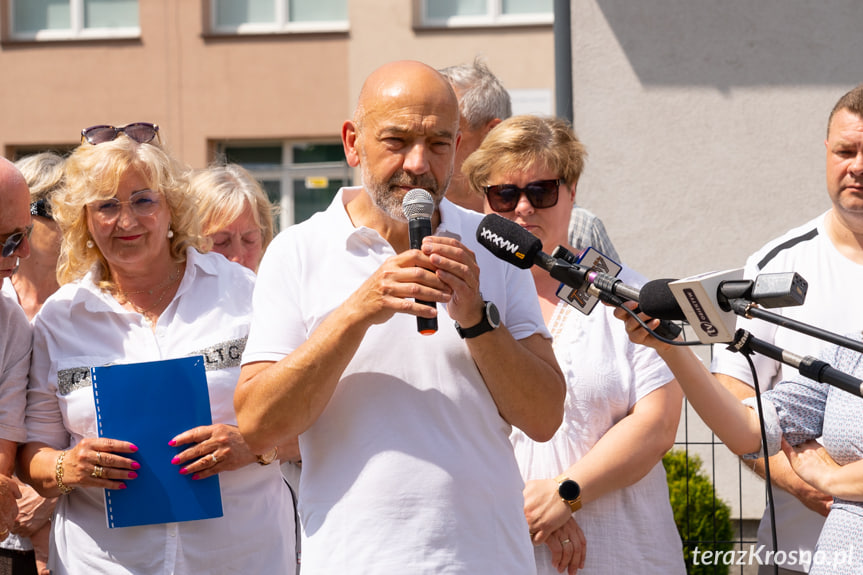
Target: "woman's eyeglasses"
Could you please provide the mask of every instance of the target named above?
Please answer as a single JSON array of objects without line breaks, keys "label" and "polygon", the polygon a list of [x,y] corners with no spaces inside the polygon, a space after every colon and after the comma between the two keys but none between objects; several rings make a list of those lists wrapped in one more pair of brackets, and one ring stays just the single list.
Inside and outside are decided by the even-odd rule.
[{"label": "woman's eyeglasses", "polygon": [[159,129],[158,125],[150,123],[138,122],[119,127],[107,125],[98,125],[83,129],[81,133],[82,137],[82,142],[86,142],[94,145],[114,140],[122,133],[139,143],[148,143],[158,137]]},{"label": "woman's eyeglasses", "polygon": [[512,184],[502,184],[485,186],[484,188],[490,207],[496,212],[508,212],[514,210],[518,204],[522,194],[526,195],[529,202],[535,209],[549,208],[557,204],[559,188],[563,181],[558,179],[529,182],[523,189]]},{"label": "woman's eyeglasses", "polygon": [[14,233],[8,236],[2,244],[2,250],[0,250],[0,255],[5,258],[12,256],[19,247],[26,237],[28,239],[32,232],[33,226],[32,224],[25,229],[26,230]]},{"label": "woman's eyeglasses", "polygon": [[139,217],[144,217],[153,215],[158,209],[160,202],[160,198],[158,193],[151,190],[142,190],[131,194],[129,201],[121,201],[114,197],[109,199],[93,202],[88,205],[95,218],[101,223],[106,224],[114,222],[119,217],[123,205],[128,204],[133,214]]}]

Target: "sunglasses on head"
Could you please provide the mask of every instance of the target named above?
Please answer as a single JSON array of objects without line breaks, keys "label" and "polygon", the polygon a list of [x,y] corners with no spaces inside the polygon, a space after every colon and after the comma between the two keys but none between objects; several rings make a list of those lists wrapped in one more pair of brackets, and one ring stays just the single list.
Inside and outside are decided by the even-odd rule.
[{"label": "sunglasses on head", "polygon": [[2,244],[2,250],[0,250],[0,255],[5,258],[12,256],[24,240],[24,239],[29,237],[33,228],[32,224],[25,229],[25,230],[14,233],[7,237],[6,239]]},{"label": "sunglasses on head", "polygon": [[158,137],[159,129],[158,125],[144,122],[137,122],[120,127],[116,127],[108,125],[98,125],[83,129],[81,133],[82,137],[82,141],[94,145],[114,140],[122,133],[139,143],[148,143]]},{"label": "sunglasses on head", "polygon": [[510,184],[489,185],[484,187],[485,193],[490,206],[495,212],[508,212],[514,210],[518,204],[522,194],[524,194],[533,208],[538,209],[553,207],[557,203],[559,188],[562,183],[561,179],[554,179],[530,182],[523,188]]},{"label": "sunglasses on head", "polygon": [[34,216],[38,216],[53,220],[53,217],[49,201],[44,198],[42,198],[30,204],[30,213]]}]

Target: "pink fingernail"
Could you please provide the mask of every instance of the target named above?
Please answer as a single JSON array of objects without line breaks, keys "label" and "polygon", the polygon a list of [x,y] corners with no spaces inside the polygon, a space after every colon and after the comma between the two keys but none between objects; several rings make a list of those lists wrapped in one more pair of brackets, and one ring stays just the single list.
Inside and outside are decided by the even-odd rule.
[{"label": "pink fingernail", "polygon": [[132,444],[130,444],[130,447],[131,451],[135,452],[138,451],[138,447],[136,445]]},{"label": "pink fingernail", "polygon": [[195,473],[197,474],[194,474],[190,477],[194,480],[196,480],[200,478],[199,474]]},{"label": "pink fingernail", "polygon": [[180,474],[184,474],[188,473],[188,472],[187,468],[183,467],[185,468],[181,468],[179,472]]},{"label": "pink fingernail", "polygon": [[138,477],[138,474],[133,471],[128,473],[128,478],[133,479]]},{"label": "pink fingernail", "polygon": [[176,445],[176,441],[172,439],[172,440],[167,443],[171,446],[175,446]]},{"label": "pink fingernail", "polygon": [[131,465],[132,469],[138,470],[141,466],[138,462],[134,462],[134,460]]},{"label": "pink fingernail", "polygon": [[176,456],[172,458],[171,463],[174,464],[178,464],[180,461],[178,456]]},{"label": "pink fingernail", "polygon": [[121,483],[118,488],[119,489],[126,489],[126,485],[122,483]]}]

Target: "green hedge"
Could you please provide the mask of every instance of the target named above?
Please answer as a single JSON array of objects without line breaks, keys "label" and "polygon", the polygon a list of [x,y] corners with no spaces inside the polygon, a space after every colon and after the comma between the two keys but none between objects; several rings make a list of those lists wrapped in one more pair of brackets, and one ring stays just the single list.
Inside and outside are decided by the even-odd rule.
[{"label": "green hedge", "polygon": [[[667,475],[670,500],[676,522],[684,547],[684,557],[689,575],[727,575],[729,567],[721,562],[710,561],[710,565],[702,562],[703,552],[713,552],[712,556],[729,551],[734,547],[734,536],[729,507],[726,503],[716,497],[711,480],[701,469],[703,461],[696,455],[690,455],[688,459],[685,450],[673,449],[662,458]],[[698,548],[698,565],[693,560],[693,551]]]}]

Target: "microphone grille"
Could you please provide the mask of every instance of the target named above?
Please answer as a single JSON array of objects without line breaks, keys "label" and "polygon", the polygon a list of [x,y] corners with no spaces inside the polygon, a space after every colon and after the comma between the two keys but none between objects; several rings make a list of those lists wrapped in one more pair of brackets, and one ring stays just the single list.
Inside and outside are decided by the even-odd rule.
[{"label": "microphone grille", "polygon": [[414,188],[407,192],[403,199],[402,206],[405,217],[409,220],[420,218],[431,218],[434,212],[434,201],[431,195],[427,190],[420,188]]}]

